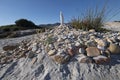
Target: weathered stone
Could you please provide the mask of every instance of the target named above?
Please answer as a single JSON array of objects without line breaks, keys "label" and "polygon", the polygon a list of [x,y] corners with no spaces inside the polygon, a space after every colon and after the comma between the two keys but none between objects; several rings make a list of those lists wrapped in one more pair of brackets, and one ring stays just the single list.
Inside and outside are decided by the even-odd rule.
[{"label": "weathered stone", "polygon": [[10,55],[9,58],[7,55],[5,58],[4,56],[1,60],[1,64],[9,63],[13,61],[13,59]]},{"label": "weathered stone", "polygon": [[65,43],[69,44],[71,42],[69,41],[71,40],[67,39],[66,38]]},{"label": "weathered stone", "polygon": [[14,57],[17,58],[26,57],[26,55],[28,55],[30,51],[31,50],[27,50],[21,51],[23,50],[19,50],[14,52]]},{"label": "weathered stone", "polygon": [[85,49],[83,48],[79,48],[79,53],[81,54],[85,54]]},{"label": "weathered stone", "polygon": [[33,53],[34,52],[38,49],[37,46],[33,46],[32,49]]},{"label": "weathered stone", "polygon": [[112,54],[120,54],[120,47],[118,45],[114,44],[110,44],[110,47],[109,45],[108,49],[111,53]]},{"label": "weathered stone", "polygon": [[75,57],[80,63],[81,59],[88,57],[83,54],[78,54],[80,55],[76,55]]},{"label": "weathered stone", "polygon": [[110,60],[110,58],[100,55],[98,56],[93,58],[96,64],[97,62],[97,64],[108,63]]},{"label": "weathered stone", "polygon": [[56,52],[55,48],[54,50],[50,50],[48,53],[49,56],[51,56],[55,54]]},{"label": "weathered stone", "polygon": [[81,43],[77,42],[76,41],[75,46],[80,46],[80,44]]},{"label": "weathered stone", "polygon": [[13,61],[13,58],[11,56],[7,61],[7,63],[9,63]]},{"label": "weathered stone", "polygon": [[42,51],[40,47],[36,52],[36,53],[40,53]]},{"label": "weathered stone", "polygon": [[6,62],[4,59],[6,58],[2,58],[1,60],[0,58],[0,64],[5,64]]},{"label": "weathered stone", "polygon": [[48,45],[50,49],[54,49],[54,45],[52,44],[50,44]]},{"label": "weathered stone", "polygon": [[106,56],[106,57],[110,58],[111,54],[111,53],[107,48],[102,55]]},{"label": "weathered stone", "polygon": [[92,41],[89,41],[85,42],[85,45],[88,47],[96,47],[97,46],[96,42]]},{"label": "weathered stone", "polygon": [[17,48],[19,46],[17,45],[6,45],[8,46],[4,46],[3,49],[5,51],[11,51]]},{"label": "weathered stone", "polygon": [[95,29],[91,29],[88,31],[94,33],[95,31]]},{"label": "weathered stone", "polygon": [[91,40],[96,38],[95,37],[93,34],[91,37],[90,35],[90,38]]},{"label": "weathered stone", "polygon": [[101,50],[101,51],[105,51],[106,47],[104,46],[97,45],[97,48]]},{"label": "weathered stone", "polygon": [[87,35],[89,33],[87,31],[83,31],[82,33],[83,35]]},{"label": "weathered stone", "polygon": [[94,63],[94,60],[92,58],[88,57],[83,57],[80,61],[80,63]]},{"label": "weathered stone", "polygon": [[5,52],[3,53],[7,56],[11,56],[13,54],[10,52]]},{"label": "weathered stone", "polygon": [[59,42],[63,41],[63,40],[60,36],[57,40],[57,42]]},{"label": "weathered stone", "polygon": [[95,40],[99,46],[104,47],[106,47],[108,43],[106,39],[95,39]]},{"label": "weathered stone", "polygon": [[63,56],[58,55],[54,56],[54,61],[59,62],[57,63],[63,64],[69,61],[70,57],[69,55]]},{"label": "weathered stone", "polygon": [[70,56],[74,56],[76,54],[74,50],[69,48],[68,50],[67,48],[67,51]]},{"label": "weathered stone", "polygon": [[92,57],[97,56],[101,54],[99,49],[95,47],[88,47],[87,49],[86,47],[87,55],[87,56],[91,56]]},{"label": "weathered stone", "polygon": [[31,64],[33,64],[37,61],[37,57],[34,57],[31,62]]},{"label": "weathered stone", "polygon": [[36,55],[32,52],[29,52],[28,54],[28,58],[32,58]]}]

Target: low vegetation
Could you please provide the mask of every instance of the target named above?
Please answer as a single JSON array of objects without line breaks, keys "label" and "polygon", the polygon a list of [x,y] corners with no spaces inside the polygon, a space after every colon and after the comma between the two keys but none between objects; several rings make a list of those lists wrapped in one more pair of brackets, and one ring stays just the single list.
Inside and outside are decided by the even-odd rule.
[{"label": "low vegetation", "polygon": [[[13,37],[11,38],[15,37],[19,37],[19,34],[16,32],[22,30],[35,29],[39,29],[42,33],[44,30],[44,28],[42,28],[34,24],[33,22],[26,19],[18,19],[20,20],[17,20],[16,19],[15,24],[9,25],[0,26],[0,38],[9,38]],[[37,33],[37,32],[36,31],[36,33]]]},{"label": "low vegetation", "polygon": [[38,26],[33,23],[33,22],[26,19],[20,19],[15,21],[16,26],[21,27],[27,28],[30,29],[38,28]]},{"label": "low vegetation", "polygon": [[106,8],[104,7],[103,6],[102,10],[100,10],[97,8],[93,9],[89,9],[84,13],[82,17],[75,18],[71,19],[70,23],[74,28],[79,29],[85,30],[96,29],[94,30],[101,32],[105,32],[109,30],[107,30],[102,28],[103,25],[105,21],[106,15],[105,16],[106,12]]}]

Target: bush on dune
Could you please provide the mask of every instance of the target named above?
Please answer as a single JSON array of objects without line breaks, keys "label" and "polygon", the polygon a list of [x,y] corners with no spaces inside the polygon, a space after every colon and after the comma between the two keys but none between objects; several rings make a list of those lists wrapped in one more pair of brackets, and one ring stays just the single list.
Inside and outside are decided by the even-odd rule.
[{"label": "bush on dune", "polygon": [[16,25],[17,26],[27,28],[37,28],[37,27],[33,22],[26,19],[20,19],[15,21]]},{"label": "bush on dune", "polygon": [[71,25],[72,26],[77,29],[87,30],[94,29],[97,31],[101,31],[99,32],[103,31],[101,32],[108,31],[108,30],[102,28],[103,25],[105,20],[106,7],[103,7],[102,10],[100,10],[96,7],[95,9],[88,9],[80,19],[80,17],[71,19],[70,23]]}]

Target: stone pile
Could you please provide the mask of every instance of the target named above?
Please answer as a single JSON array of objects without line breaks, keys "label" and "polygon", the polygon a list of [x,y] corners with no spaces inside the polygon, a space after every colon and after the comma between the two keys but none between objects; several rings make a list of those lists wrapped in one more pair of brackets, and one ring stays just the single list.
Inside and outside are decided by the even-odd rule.
[{"label": "stone pile", "polygon": [[16,59],[18,59],[22,57],[28,58],[30,59],[32,64],[34,64],[37,60],[38,53],[39,54],[45,53],[46,54],[52,59],[56,62],[61,64],[65,63],[70,62],[74,59],[77,59],[78,62],[85,63],[92,63],[101,64],[110,62],[111,56],[111,55],[115,55],[120,54],[120,33],[118,32],[111,32],[103,33],[97,32],[93,29],[92,29],[88,31],[77,30],[69,26],[65,25],[63,26],[59,26],[54,28],[54,29],[44,32],[45,33],[36,34],[33,39],[29,40],[22,41],[20,44],[12,45],[8,45],[3,47],[4,52],[1,52],[0,55],[0,63],[3,64],[11,62]]}]

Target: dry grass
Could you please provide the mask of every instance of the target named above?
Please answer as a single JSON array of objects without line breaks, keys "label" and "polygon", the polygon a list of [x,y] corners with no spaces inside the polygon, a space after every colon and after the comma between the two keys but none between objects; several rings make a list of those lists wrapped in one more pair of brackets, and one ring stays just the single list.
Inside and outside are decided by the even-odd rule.
[{"label": "dry grass", "polygon": [[107,30],[102,28],[102,27],[104,24],[104,23],[106,16],[105,17],[106,11],[106,7],[103,7],[100,11],[100,8],[99,10],[97,6],[95,9],[89,9],[84,13],[82,17],[75,18],[71,19],[71,21],[70,22],[73,27],[77,29],[87,30],[94,29],[97,31],[105,31]]}]

